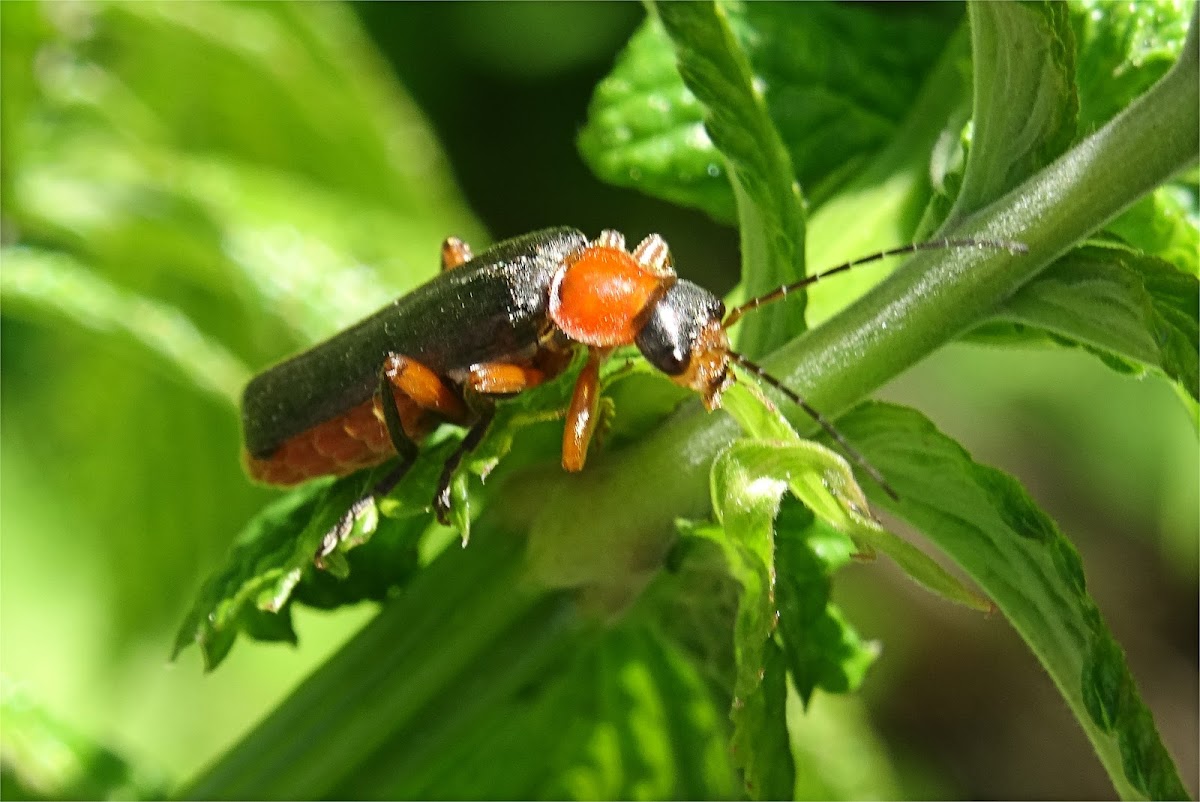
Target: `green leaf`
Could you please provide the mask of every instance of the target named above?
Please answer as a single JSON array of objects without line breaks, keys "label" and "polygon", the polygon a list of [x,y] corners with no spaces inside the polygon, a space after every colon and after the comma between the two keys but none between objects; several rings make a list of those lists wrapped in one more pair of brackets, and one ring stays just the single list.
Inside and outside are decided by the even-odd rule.
[{"label": "green leaf", "polygon": [[0,204],[7,213],[12,209],[14,169],[22,149],[25,123],[29,118],[31,106],[37,101],[38,89],[32,67],[38,50],[51,36],[50,26],[38,6],[31,2],[7,8],[5,25],[0,30],[0,65],[5,79],[0,87],[0,103],[6,111],[0,121],[0,161],[6,168],[0,174]]},{"label": "green leaf", "polygon": [[729,746],[742,769],[747,792],[752,799],[792,799],[795,783],[795,767],[790,745],[787,719],[785,714],[787,690],[786,662],[781,649],[772,639],[765,643],[762,666],[759,670],[761,687],[756,694],[744,699],[735,699],[733,717],[736,726]]},{"label": "green leaf", "polygon": [[[804,203],[786,150],[766,110],[761,90],[755,87],[748,59],[733,35],[726,15],[712,2],[668,3],[654,8],[675,49],[680,77],[705,109],[704,128],[725,161],[737,201],[745,291],[753,297],[804,276]],[[778,306],[767,308],[742,324],[739,346],[751,355],[761,355],[795,336],[794,315],[799,314],[794,304],[791,316]]]},{"label": "green leaf", "polygon": [[775,478],[764,480],[745,464],[734,451],[726,451],[713,465],[713,510],[722,528],[710,529],[696,528],[691,533],[725,544],[733,573],[742,587],[742,597],[738,602],[738,615],[733,635],[733,648],[739,674],[733,688],[734,711],[758,690],[763,663],[763,647],[775,633],[775,546],[774,519],[779,510],[779,500],[787,489],[787,484]]},{"label": "green leaf", "polygon": [[729,569],[726,553],[728,542],[712,530],[694,534],[693,529],[711,527],[711,523],[681,520],[676,522],[679,537],[665,558],[664,570],[660,571],[639,599],[637,609],[665,637],[670,638],[702,673],[712,688],[720,690],[725,710],[729,710],[736,678],[735,642],[733,637],[742,587]]},{"label": "green leaf", "polygon": [[[862,643],[830,599],[829,574],[848,561],[853,548],[844,534],[812,527],[813,516],[798,504],[785,505],[777,524],[773,522],[788,484],[781,477],[795,474],[767,467],[749,449],[758,443],[738,440],[713,465],[712,490],[720,526],[697,523],[684,530],[691,538],[702,538],[721,546],[740,589],[733,635],[735,669],[730,716],[734,727],[729,746],[750,797],[761,799],[791,798],[795,779],[785,705],[787,674],[806,702],[816,687],[842,693],[858,686],[876,651]],[[673,617],[696,613],[675,603]],[[700,655],[710,662],[714,650],[701,648]],[[678,623],[668,630],[680,635]]]},{"label": "green leaf", "polygon": [[[1194,285],[1154,258],[1159,253],[1195,275],[1200,235],[1170,190],[1161,188],[1126,210],[1105,229],[1149,251],[1151,255],[1140,257],[1111,248],[1110,255],[1091,249],[1065,257],[1002,306],[997,316],[1037,329],[989,326],[972,336],[1025,344],[1081,344],[1096,352],[1105,363],[1124,372],[1138,371],[1141,365],[1155,366],[1180,383],[1188,395],[1196,396]],[[1060,52],[1074,38],[1066,26],[1067,5],[972,4],[973,35],[977,58],[989,56],[993,66],[985,74],[1002,76],[979,85],[982,70],[976,69],[976,131],[955,214],[972,211],[991,197],[986,192],[978,203],[963,200],[970,188],[973,168],[983,176],[975,183],[1003,191],[1011,185],[996,173],[1027,144],[1025,164],[1016,158],[1017,180],[1058,154],[1074,129],[1074,120],[1048,113],[1039,132],[1036,113],[1029,121],[1009,110],[1038,107],[1034,102],[1013,104],[1012,97],[1025,93],[1033,97],[1067,81],[1071,57]],[[1180,8],[1146,6],[1137,12],[1113,5],[1076,4],[1070,21],[1080,36],[1079,84],[1094,87],[1104,73],[1137,73],[1137,78],[1125,84],[1130,90],[1143,91],[1165,71],[1166,58],[1178,58],[1186,16]],[[1004,38],[1016,22],[1046,29],[1039,34],[1046,50],[1040,61],[1027,58]],[[981,131],[988,118],[979,109],[996,108],[996,116],[1007,115],[1008,124],[991,127],[991,150],[981,154]],[[1015,86],[1004,84],[1004,65],[1026,63],[1026,79]],[[1071,93],[1057,105],[1068,112],[1077,104]],[[1169,42],[1171,31],[1180,37]]]},{"label": "green leaf", "polygon": [[[927,74],[962,13],[948,4],[933,14],[928,7],[883,13],[871,8],[843,4],[731,3],[720,6],[752,67],[755,86],[761,87],[768,111],[783,140],[797,177],[816,205],[831,197],[855,171],[890,144],[911,110]],[[705,211],[723,222],[735,220],[736,205],[720,154],[702,127],[703,108],[676,72],[666,34],[653,18],[634,33],[610,75],[597,86],[578,145],[586,161],[602,179]]]},{"label": "green leaf", "polygon": [[[438,243],[450,231],[470,238],[481,231],[455,202],[448,171],[415,107],[370,58],[368,42],[349,11],[339,6],[251,6],[95,3],[78,9],[69,36],[47,24],[45,37],[58,32],[63,55],[37,84],[41,91],[19,134],[20,158],[11,163],[15,190],[5,209],[24,239],[69,250],[119,285],[177,306],[202,328],[252,364],[263,363],[371,312],[395,294],[382,280],[402,289],[435,272]],[[212,312],[214,298],[225,304],[218,314]],[[229,30],[245,31],[245,37],[228,37]]]},{"label": "green leaf", "polygon": [[[944,46],[961,12],[947,5],[947,13],[881,13],[854,5],[772,3],[720,5],[753,67],[753,86],[761,93],[777,133],[762,142],[760,160],[770,159],[779,138],[800,183],[807,187],[820,215],[827,200],[837,208],[810,229],[810,257],[825,266],[906,240],[914,223],[896,217],[917,215],[927,200],[927,156],[947,114],[966,95],[959,62],[963,41],[957,36]],[[747,212],[741,196],[736,206],[715,140],[701,126],[702,106],[666,62],[666,37],[653,20],[635,34],[610,77],[598,85],[580,141],[581,152],[600,176],[609,181],[700,208],[725,221]],[[770,322],[750,317],[739,345],[754,354],[803,330],[797,311],[763,310]],[[822,321],[881,273],[845,275],[812,288],[822,300],[812,322]],[[747,295],[771,289],[768,276],[759,283],[756,265],[762,261],[743,224],[743,261]],[[803,242],[796,241],[797,259],[803,259]],[[840,204],[836,191],[844,186],[847,194]]]},{"label": "green leaf", "polygon": [[1024,284],[1143,195],[1195,163],[1198,145],[1195,109],[1197,40],[1192,30],[1184,54],[1169,73],[1107,125],[1002,198],[976,213],[959,231],[958,235],[1018,239],[1030,248],[1021,256],[961,250],[948,254],[916,256],[839,317],[837,325],[818,326],[780,350],[763,364],[786,384],[809,396],[810,403],[832,416],[928,354],[930,350],[976,326]]},{"label": "green leaf", "polygon": [[1107,226],[1105,231],[1118,237],[1138,250],[1172,263],[1178,269],[1192,276],[1200,276],[1200,226],[1195,216],[1196,197],[1200,192],[1193,177],[1190,185],[1172,184],[1159,188],[1130,207]]},{"label": "green leaf", "polygon": [[903,501],[893,502],[882,493],[872,492],[873,500],[916,526],[977,582],[992,598],[1044,666],[1088,736],[1122,798],[1184,798],[1187,793],[1158,734],[1120,651],[1087,590],[1082,563],[1076,550],[1012,477],[973,461],[965,451],[915,411],[892,405],[865,403],[838,420],[842,430],[893,483]]},{"label": "green leaf", "polygon": [[766,476],[786,480],[793,494],[825,523],[852,539],[870,553],[876,549],[890,557],[916,581],[947,599],[983,611],[990,610],[990,605],[917,548],[886,530],[872,517],[867,501],[848,464],[842,456],[817,442],[800,438],[776,407],[751,385],[738,384],[726,391],[723,406],[751,437],[768,439],[736,443],[729,448]]},{"label": "green leaf", "polygon": [[4,737],[0,745],[0,786],[6,799],[48,800],[65,799],[165,799],[170,785],[161,774],[133,765],[107,745],[84,735],[30,698],[24,689],[4,677],[0,677],[0,711],[4,724]]},{"label": "green leaf", "polygon": [[1171,0],[1149,0],[1133,3],[1114,3],[1103,0],[1076,0],[1066,5],[1078,45],[1077,73],[1080,101],[1080,129],[1085,134],[1106,122],[1159,79],[1179,57],[1194,3]]},{"label": "green leaf", "polygon": [[1065,151],[1075,137],[1079,104],[1075,83],[1075,45],[1065,4],[1058,3],[1003,3],[969,2],[974,86],[971,142],[959,195],[945,225],[952,229],[954,223],[1009,191]]},{"label": "green leaf", "polygon": [[730,569],[742,588],[733,636],[736,670],[731,713],[734,728],[730,746],[747,789],[753,794],[769,794],[773,786],[770,763],[764,758],[775,753],[776,732],[786,727],[783,706],[771,707],[764,696],[774,690],[763,684],[768,653],[778,650],[772,639],[776,624],[774,532],[773,523],[786,483],[773,477],[763,478],[734,451],[727,451],[713,464],[712,487],[714,510],[721,527],[696,527],[692,534],[711,538],[725,546]]},{"label": "green leaf", "polygon": [[[947,167],[942,160],[961,153],[954,148],[970,113],[970,56],[965,25],[955,34],[930,40],[946,41],[943,52],[929,72],[890,143],[869,160],[844,188],[814,211],[807,226],[809,261],[815,273],[839,263],[913,240],[923,211],[930,203],[930,192],[950,180],[956,192],[961,179],[961,162]],[[887,263],[870,268],[844,272],[811,286],[808,291],[808,321],[811,327],[821,324],[887,276]],[[952,203],[938,195],[935,200],[944,216]]]},{"label": "green leaf", "polygon": [[680,204],[700,208],[721,221],[736,220],[736,205],[730,185],[724,175],[725,166],[703,125],[703,107],[680,78],[672,48],[660,24],[652,18],[633,34],[612,74],[597,85],[588,110],[588,123],[579,134],[578,149],[593,171],[601,178],[616,185],[635,188],[647,194]]},{"label": "green leaf", "polygon": [[[1127,4],[1082,2],[1067,4],[1022,4],[980,3],[970,5],[976,77],[974,135],[968,137],[967,177],[947,176],[949,193],[959,195],[951,222],[982,206],[1061,153],[1077,134],[1089,134],[1161,77],[1179,56],[1187,26],[1189,4],[1158,2]],[[1168,190],[1159,190],[1124,213],[1108,228],[1142,249],[1169,257],[1190,272],[1196,273],[1197,227],[1184,219]],[[1013,102],[1024,94],[1029,102]],[[1039,42],[1043,52],[1030,47]]]},{"label": "green leaf", "polygon": [[237,750],[228,753],[186,792],[192,798],[227,798],[235,796],[373,798],[729,798],[737,791],[726,749],[724,717],[695,667],[645,617],[634,615],[609,627],[585,618],[570,595],[529,586],[521,540],[512,533],[480,525],[469,549],[448,548],[414,579],[405,592],[266,719]]},{"label": "green leaf", "polygon": [[[750,434],[760,437],[768,431],[783,440],[738,440],[714,460],[711,480],[712,506],[721,527],[694,526],[688,533],[706,537],[722,545],[741,592],[734,632],[736,677],[733,688],[733,751],[751,794],[773,798],[791,787],[791,770],[783,774],[777,754],[782,709],[766,699],[778,690],[767,685],[777,655],[791,674],[803,701],[807,702],[816,686],[840,693],[857,686],[875,654],[861,643],[829,600],[829,573],[850,558],[849,536],[889,554],[909,573],[933,590],[963,603],[987,606],[919,550],[884,531],[867,513],[866,502],[845,461],[818,443],[801,440],[769,403],[737,384],[726,392],[725,406]],[[789,490],[840,532],[812,530],[812,518],[790,516],[787,528],[775,525],[782,497]],[[783,649],[775,642],[777,622]],[[780,567],[789,573],[780,581]]]},{"label": "green leaf", "polygon": [[187,382],[232,406],[237,404],[242,386],[249,377],[249,371],[240,361],[203,333],[185,316],[170,306],[120,289],[66,254],[11,246],[0,252],[4,265],[0,278],[0,297],[4,302],[6,314],[19,314],[51,323],[75,325],[113,341],[123,340],[182,375]]},{"label": "green leaf", "polygon": [[[644,625],[634,613],[628,622],[614,628],[578,658],[562,681],[567,699],[553,700],[571,719],[549,730],[567,734],[549,753],[556,768],[539,780],[538,798],[576,799],[655,798],[719,798],[736,795],[736,782],[728,751],[724,711],[715,704],[696,667],[653,627]],[[476,797],[494,794],[485,784],[478,784]]]},{"label": "green leaf", "polygon": [[[415,138],[411,129],[424,123],[388,72],[378,68],[367,37],[349,8],[341,5],[205,5],[97,3],[81,10],[80,29],[92,32],[78,44],[112,79],[141,103],[140,113],[119,124],[137,128],[145,138],[167,143],[175,151],[216,153],[309,178],[314,182],[363,201],[391,206],[431,220],[452,201],[451,187],[432,140]],[[177,91],[181,75],[202,76],[185,94]],[[402,140],[410,150],[407,159],[396,159],[394,149]],[[241,37],[229,37],[231,28],[245,32]],[[196,115],[197,106],[215,113]],[[153,65],[170,65],[170,69],[153,69]]]},{"label": "green leaf", "polygon": [[[496,698],[522,694],[577,641],[568,636],[580,625],[568,598],[536,593],[522,579],[520,540],[508,532],[477,532],[469,549],[447,548],[413,578],[402,593],[262,722],[238,747],[225,753],[182,795],[192,798],[313,798],[358,796],[385,799],[400,795],[383,789],[404,785],[406,777],[390,772],[443,727],[462,724],[456,717]],[[351,783],[378,790],[352,794],[338,792]]]},{"label": "green leaf", "polygon": [[[357,526],[322,562],[334,576],[326,576],[314,562],[324,537],[355,501],[363,496],[392,465],[386,465],[337,480],[314,480],[291,491],[265,508],[245,526],[227,557],[225,565],[206,581],[180,628],[174,647],[175,656],[192,642],[199,644],[207,671],[215,669],[227,655],[240,632],[261,640],[296,641],[290,622],[290,604],[297,599],[325,609],[368,599],[382,600],[407,581],[417,568],[417,539],[426,526],[426,519],[381,517]],[[432,449],[432,456],[423,455],[424,462],[440,465],[438,449]],[[378,539],[379,543],[352,558],[353,551]]]},{"label": "green leaf", "polygon": [[741,7],[745,22],[741,39],[764,86],[767,106],[790,155],[796,175],[814,207],[834,196],[876,157],[906,135],[904,130],[951,36],[962,20],[961,6],[874,9],[866,6],[829,3],[748,3]]},{"label": "green leaf", "polygon": [[[386,303],[395,294],[383,280],[386,275],[399,287],[412,286],[417,277],[435,272],[437,239],[415,220],[325,189],[300,176],[272,172],[255,166],[152,149],[138,150],[133,159],[123,143],[97,137],[73,142],[71,149],[47,151],[46,160],[24,165],[15,216],[28,235],[46,244],[81,254],[84,261],[114,282],[177,305],[203,327],[254,362],[265,362],[351,323]],[[213,314],[214,300],[222,304],[223,315]],[[170,267],[171,282],[163,282],[164,266]]]},{"label": "green leaf", "polygon": [[1024,287],[1000,308],[998,317],[1039,328],[1068,339],[1162,371],[1195,399],[1200,391],[1200,357],[1197,352],[1200,329],[1196,311],[1200,308],[1200,284],[1194,276],[1183,273],[1167,262],[1115,246],[1093,245],[1076,249]]},{"label": "green leaf", "polygon": [[733,729],[728,746],[747,793],[754,799],[790,798],[794,780],[794,769],[790,752],[784,701],[786,693],[786,665],[772,635],[775,628],[775,580],[773,519],[786,484],[776,481],[758,482],[732,458],[713,464],[713,499],[722,498],[722,506],[715,508],[722,524],[692,524],[686,534],[716,543],[724,549],[731,572],[741,587],[733,634],[735,673],[730,713]]},{"label": "green leaf", "polygon": [[811,512],[797,503],[784,499],[776,525],[777,592],[779,616],[779,637],[790,676],[803,704],[807,707],[817,687],[831,693],[845,693],[857,690],[878,654],[878,647],[864,642],[831,599],[833,572],[850,561],[855,551],[852,542],[840,533],[816,522]]}]

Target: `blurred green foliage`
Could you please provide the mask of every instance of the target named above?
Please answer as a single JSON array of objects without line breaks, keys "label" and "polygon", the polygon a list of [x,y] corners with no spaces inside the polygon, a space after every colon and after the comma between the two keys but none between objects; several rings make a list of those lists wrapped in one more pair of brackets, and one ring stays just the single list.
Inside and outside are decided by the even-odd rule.
[{"label": "blurred green foliage", "polygon": [[4,270],[4,671],[86,730],[107,734],[175,774],[189,774],[356,626],[367,610],[330,621],[299,655],[270,655],[235,666],[228,677],[202,684],[191,667],[164,675],[164,643],[201,575],[227,549],[230,537],[271,494],[248,485],[238,466],[237,395],[253,369],[343,325],[433,272],[438,245],[447,229],[476,236],[482,228],[464,208],[428,126],[372,50],[353,13],[341,6],[289,6],[17,3],[4,8],[4,185]]},{"label": "blurred green foliage", "polygon": [[[476,242],[551,224],[663,231],[683,272],[721,289],[735,282],[733,236],[702,217],[594,181],[573,151],[574,137],[600,177],[734,220],[727,165],[702,126],[703,107],[682,83],[662,30],[644,24],[615,56],[642,16],[635,5],[601,4],[364,4],[4,3],[0,40],[0,195],[4,243],[0,353],[4,366],[0,669],[19,689],[4,689],[4,795],[159,795],[163,773],[178,781],[197,775],[375,612],[371,605],[296,615],[297,651],[242,644],[216,674],[201,677],[195,657],[164,671],[172,631],[200,583],[271,493],[250,486],[238,469],[237,391],[252,371],[348,323],[433,274],[439,241],[450,232]],[[513,603],[504,639],[452,616],[453,594],[509,575],[456,576],[453,561],[424,581],[447,605],[445,627],[489,644],[487,670],[522,703],[493,708],[480,723],[443,696],[380,744],[354,744],[354,760],[368,767],[396,757],[408,781],[362,772],[325,786],[331,795],[487,796],[490,789],[515,788],[555,797],[697,797],[738,793],[724,750],[728,645],[704,643],[731,614],[730,590],[713,554],[700,550],[651,582],[622,628],[563,632],[564,602]],[[808,202],[811,268],[913,237],[929,207],[948,211],[971,153],[969,55],[960,6],[883,8],[752,4],[730,21]],[[1197,520],[1195,432],[1161,381],[1100,376],[1083,352],[1012,356],[961,347],[902,379],[888,392],[917,399],[975,455],[1018,473],[1082,548],[1092,576],[1090,528],[1140,556],[1155,591],[1194,607]],[[806,771],[798,779],[765,773],[766,787],[818,797],[1045,794],[1044,788],[941,771],[931,786],[917,777],[928,758],[883,745],[858,702],[821,695],[805,710],[776,657],[765,658],[773,704],[787,707],[789,732],[766,733]],[[1187,15],[1171,4],[1071,6],[1079,119],[1054,152],[1099,126],[1159,77],[1178,54]],[[1109,232],[1196,274],[1195,171],[1132,207]],[[380,564],[429,562],[437,547],[413,554],[411,528],[388,521],[398,534],[347,553],[356,590],[314,576],[299,598],[318,607],[387,596],[398,577],[365,575]],[[872,611],[844,605],[862,632],[878,633],[895,657],[877,665],[879,687],[930,664],[904,647],[921,625],[890,613],[897,591]],[[844,537],[814,533],[826,562],[788,573],[819,587],[782,586],[780,600],[838,620],[831,637],[852,632],[830,600],[827,572],[846,562]],[[855,686],[872,651],[855,638],[847,662],[812,667],[829,691]],[[40,743],[74,743],[75,762],[58,763],[36,788],[20,772]],[[374,624],[380,669],[415,675],[419,654],[389,653],[407,631]],[[835,285],[813,294],[807,319],[816,324],[866,288]],[[1195,723],[1163,726],[1194,792]],[[1195,619],[1161,626],[1183,661],[1194,694]],[[1043,434],[1069,467],[1046,478],[1048,455],[1036,451]],[[531,427],[529,453],[546,453],[549,428]],[[1141,620],[1120,609],[1114,627],[1119,640]],[[1110,793],[1097,769],[1100,785],[1069,786],[1062,795]],[[780,549],[783,566],[803,564],[813,552]],[[247,627],[254,636],[290,639],[288,630]],[[52,733],[51,739],[15,743],[16,731]],[[535,694],[542,666],[555,666],[554,681]],[[330,695],[310,691],[312,722]],[[113,749],[153,772],[122,769]],[[412,680],[396,698],[438,687]],[[504,645],[509,636],[530,658],[525,666]],[[463,772],[466,763],[498,767],[495,774]],[[1193,385],[1194,375],[1145,359]],[[1147,696],[1180,692],[1166,679]]]}]

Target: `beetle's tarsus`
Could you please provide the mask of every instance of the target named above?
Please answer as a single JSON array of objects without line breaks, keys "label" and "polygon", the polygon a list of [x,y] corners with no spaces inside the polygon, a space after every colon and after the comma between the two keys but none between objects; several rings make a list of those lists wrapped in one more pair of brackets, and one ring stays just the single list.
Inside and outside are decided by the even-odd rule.
[{"label": "beetle's tarsus", "polygon": [[444,526],[450,526],[450,519],[451,499],[450,486],[448,483],[444,485],[440,485],[433,501],[433,505],[436,517],[439,523]]},{"label": "beetle's tarsus", "polygon": [[337,522],[323,537],[320,545],[314,557],[314,563],[320,568],[324,567],[323,562],[325,557],[332,553],[337,547],[349,534],[353,527],[354,522],[357,516],[361,511],[361,505],[364,500],[374,501],[368,497],[360,500],[350,507]]},{"label": "beetle's tarsus", "polygon": [[449,525],[452,502],[451,497],[451,487],[455,473],[465,456],[473,451],[481,442],[495,416],[495,407],[490,405],[481,411],[478,419],[469,430],[459,445],[446,461],[438,485],[438,489],[433,501],[433,506],[439,522],[444,525]]},{"label": "beetle's tarsus", "polygon": [[412,454],[402,456],[397,465],[380,479],[367,494],[355,501],[323,537],[314,558],[314,563],[320,568],[324,567],[323,559],[333,552],[350,534],[356,522],[381,499],[387,496],[398,484],[415,462],[416,454],[415,449]]}]

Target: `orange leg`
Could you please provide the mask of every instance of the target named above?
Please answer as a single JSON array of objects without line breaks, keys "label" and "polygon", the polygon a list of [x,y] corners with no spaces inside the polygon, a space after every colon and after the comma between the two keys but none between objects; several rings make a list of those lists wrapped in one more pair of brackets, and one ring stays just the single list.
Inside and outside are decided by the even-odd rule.
[{"label": "orange leg", "polygon": [[473,366],[465,383],[466,387],[482,395],[512,395],[543,383],[547,378],[545,372],[533,367],[509,363],[493,362]]},{"label": "orange leg", "polygon": [[473,259],[473,252],[469,245],[461,239],[452,236],[445,239],[441,248],[441,262],[443,271],[455,268]]},{"label": "orange leg", "polygon": [[598,420],[598,407],[600,398],[599,379],[599,368],[611,349],[591,348],[589,352],[587,361],[577,380],[567,413],[562,455],[562,466],[568,472],[579,472],[586,463],[587,451]]},{"label": "orange leg", "polygon": [[386,358],[382,370],[388,381],[400,397],[405,397],[422,410],[434,411],[454,423],[465,423],[469,416],[465,405],[460,397],[444,383],[439,376],[420,362],[398,354],[391,354]]}]

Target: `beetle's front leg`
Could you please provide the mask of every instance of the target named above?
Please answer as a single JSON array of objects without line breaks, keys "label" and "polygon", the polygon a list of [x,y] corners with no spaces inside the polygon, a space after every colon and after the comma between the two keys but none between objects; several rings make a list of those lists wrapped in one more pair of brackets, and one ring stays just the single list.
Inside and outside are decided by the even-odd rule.
[{"label": "beetle's front leg", "polygon": [[601,364],[611,351],[607,348],[590,348],[588,358],[577,380],[567,412],[562,453],[562,466],[566,471],[575,472],[582,470],[586,461],[588,448],[597,424],[600,395],[599,373]]}]

